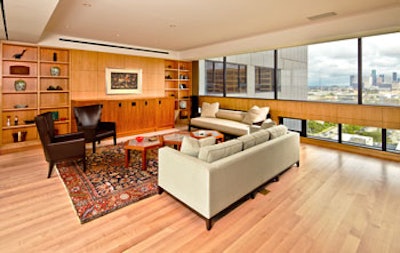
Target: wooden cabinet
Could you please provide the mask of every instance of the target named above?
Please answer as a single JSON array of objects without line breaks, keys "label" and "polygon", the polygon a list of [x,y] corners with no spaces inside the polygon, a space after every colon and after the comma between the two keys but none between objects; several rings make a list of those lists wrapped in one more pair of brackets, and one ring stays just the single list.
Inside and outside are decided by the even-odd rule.
[{"label": "wooden cabinet", "polygon": [[[57,112],[53,115],[57,118],[56,125],[56,129],[61,133],[70,132],[70,105],[69,82],[69,51],[64,49],[44,48],[35,45],[6,42],[2,42],[1,46],[2,60],[1,76],[2,80],[1,93],[1,150],[11,149],[38,144],[38,136],[34,122],[35,115],[48,111]],[[57,75],[50,71],[55,67],[59,70]],[[51,85],[55,89],[48,89]]]},{"label": "wooden cabinet", "polygon": [[167,60],[165,62],[165,91],[166,97],[170,97],[174,98],[175,102],[175,110],[177,110],[179,114],[179,118],[183,119],[190,118],[191,104],[190,98],[192,93],[192,62],[177,61]]},{"label": "wooden cabinet", "polygon": [[[175,100],[171,98],[166,98],[147,98],[118,100],[72,100],[72,107],[99,104],[103,104],[102,117],[102,121],[109,121],[116,122],[117,132],[117,136],[124,136],[160,130],[174,127],[174,110]],[[73,119],[72,127],[74,132],[77,129],[75,121]]]}]

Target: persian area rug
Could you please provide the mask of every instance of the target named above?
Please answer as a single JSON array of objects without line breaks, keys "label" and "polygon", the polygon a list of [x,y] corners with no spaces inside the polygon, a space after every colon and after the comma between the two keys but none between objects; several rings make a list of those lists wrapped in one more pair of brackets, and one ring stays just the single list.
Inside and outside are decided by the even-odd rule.
[{"label": "persian area rug", "polygon": [[141,153],[137,151],[131,151],[131,157],[128,169],[124,166],[125,152],[122,143],[115,145],[99,147],[95,154],[90,150],[87,151],[87,168],[85,174],[83,171],[83,165],[82,161],[78,161],[62,162],[57,164],[57,170],[68,192],[81,223],[87,222],[99,217],[148,197],[155,195],[157,191],[158,155],[157,149],[151,149],[147,151],[147,170],[141,170]]}]

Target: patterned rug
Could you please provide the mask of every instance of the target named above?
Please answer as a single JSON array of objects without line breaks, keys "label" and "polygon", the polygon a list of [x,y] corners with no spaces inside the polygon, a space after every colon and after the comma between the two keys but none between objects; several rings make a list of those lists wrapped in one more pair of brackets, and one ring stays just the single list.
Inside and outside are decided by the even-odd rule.
[{"label": "patterned rug", "polygon": [[87,222],[145,198],[155,195],[157,192],[157,180],[158,164],[157,149],[152,149],[147,151],[147,171],[141,170],[141,153],[137,151],[131,151],[131,157],[129,167],[125,168],[124,164],[125,154],[123,147],[123,142],[119,144],[97,148],[97,152],[93,154],[91,150],[87,150],[87,166],[86,173],[83,173],[83,165],[82,161],[76,161],[57,163],[57,170],[68,192],[81,223]]}]

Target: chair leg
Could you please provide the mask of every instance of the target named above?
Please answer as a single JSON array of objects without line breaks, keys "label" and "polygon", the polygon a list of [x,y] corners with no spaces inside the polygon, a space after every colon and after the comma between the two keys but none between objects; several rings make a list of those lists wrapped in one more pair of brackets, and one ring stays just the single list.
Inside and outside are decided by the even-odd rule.
[{"label": "chair leg", "polygon": [[113,137],[114,145],[116,145],[117,141],[116,133]]},{"label": "chair leg", "polygon": [[86,162],[86,157],[84,154],[83,158],[83,162],[84,172],[86,172],[87,165]]},{"label": "chair leg", "polygon": [[48,177],[46,178],[50,178],[51,176],[54,165],[54,162],[50,161],[49,164],[49,168]]},{"label": "chair leg", "polygon": [[92,144],[92,150],[94,154],[96,151],[96,143],[94,140]]}]

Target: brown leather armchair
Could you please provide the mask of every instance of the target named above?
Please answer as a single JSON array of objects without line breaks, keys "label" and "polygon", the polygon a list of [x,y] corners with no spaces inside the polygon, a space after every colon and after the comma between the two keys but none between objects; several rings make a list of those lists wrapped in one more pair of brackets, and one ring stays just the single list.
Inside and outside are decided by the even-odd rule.
[{"label": "brown leather armchair", "polygon": [[86,142],[92,142],[93,149],[93,153],[97,152],[96,151],[96,142],[100,143],[100,139],[101,140],[108,137],[113,137],[114,145],[116,145],[116,126],[115,122],[101,122],[102,107],[101,103],[94,105],[77,107],[73,107],[78,131],[83,132],[85,137]]},{"label": "brown leather armchair", "polygon": [[54,130],[54,123],[51,112],[47,112],[39,115],[35,117],[35,121],[38,131],[42,145],[46,160],[49,164],[48,178],[50,178],[55,163],[61,161],[65,160],[78,159],[83,159],[84,171],[86,171],[85,141],[83,133],[71,133],[59,135],[55,135]]}]

